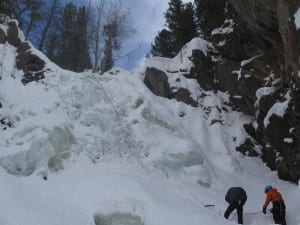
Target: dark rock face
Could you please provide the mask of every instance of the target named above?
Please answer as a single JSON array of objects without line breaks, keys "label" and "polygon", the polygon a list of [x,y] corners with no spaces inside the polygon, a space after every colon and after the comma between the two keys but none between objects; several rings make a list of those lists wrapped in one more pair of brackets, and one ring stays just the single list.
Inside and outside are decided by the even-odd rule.
[{"label": "dark rock face", "polygon": [[156,95],[167,98],[171,99],[175,99],[178,101],[180,101],[195,107],[196,105],[197,107],[197,102],[193,100],[190,96],[191,94],[187,89],[181,88],[177,89],[171,88],[169,84],[167,75],[162,71],[155,68],[147,68],[145,72],[145,76],[144,81],[145,85]]},{"label": "dark rock face", "polygon": [[170,92],[170,87],[168,82],[168,78],[166,74],[162,71],[159,70],[155,68],[147,68],[145,74],[144,82],[149,89],[156,95],[167,98],[169,98]]},{"label": "dark rock face", "polygon": [[188,90],[183,88],[178,88],[180,89],[174,90],[174,91],[170,96],[170,98],[173,98],[177,100],[178,101],[183,102],[194,107],[195,107],[199,104],[197,102],[193,100],[190,96],[191,94]]},{"label": "dark rock face", "polygon": [[[235,20],[237,24],[235,35],[240,35],[240,38],[231,39],[232,42],[240,42],[246,34],[253,40],[252,45],[246,41],[245,45],[251,47],[249,51],[244,47],[244,53],[249,58],[260,55],[242,68],[241,78],[238,83],[241,88],[239,91],[243,99],[249,99],[246,107],[240,106],[241,111],[254,116],[254,120],[257,124],[257,128],[250,129],[248,127],[247,131],[262,147],[262,158],[272,170],[277,170],[280,178],[296,182],[300,179],[299,161],[300,149],[300,138],[293,134],[300,122],[300,117],[296,109],[299,104],[296,100],[299,92],[299,77],[295,76],[300,69],[299,62],[299,32],[296,31],[293,16],[300,5],[300,1],[287,0],[265,1],[267,0],[245,1],[229,0],[238,16]],[[269,119],[269,124],[265,127],[265,120],[267,115],[275,104],[284,102],[289,101],[288,106],[283,116],[272,114]],[[254,103],[257,101],[257,90],[264,87],[274,87],[274,92],[261,97],[256,107]],[[221,47],[218,52],[223,53],[223,49]],[[242,57],[237,61],[243,61]],[[227,86],[225,90],[231,90]],[[239,50],[236,55],[243,51]],[[288,101],[287,95],[291,96]],[[248,79],[244,79],[247,74]]]},{"label": "dark rock face", "polygon": [[[243,98],[238,101],[231,100],[234,107],[247,114],[252,115],[258,127],[245,126],[246,130],[253,140],[247,139],[247,141],[236,150],[246,153],[245,148],[249,153],[253,148],[250,143],[262,145],[262,158],[272,170],[277,170],[280,178],[296,182],[300,179],[299,161],[300,147],[300,139],[291,133],[295,127],[299,127],[300,118],[295,109],[298,104],[295,99],[299,90],[299,77],[295,76],[300,69],[299,64],[299,33],[296,32],[293,16],[296,10],[300,5],[300,1],[285,1],[281,0],[273,1],[260,0],[252,1],[245,1],[229,0],[233,7],[237,16],[233,19],[235,23],[235,32],[223,35],[224,40],[230,39],[231,40],[221,47],[216,47],[223,59],[216,66],[218,69],[214,75],[221,85],[218,89],[227,90],[231,96],[238,95]],[[270,110],[278,103],[282,103],[289,100],[288,106],[283,116],[279,116],[275,114],[270,114]],[[265,87],[273,87],[274,91],[258,98],[257,94],[259,89]],[[239,71],[237,80],[227,75],[236,67],[235,71]],[[265,120],[269,112],[269,123],[266,127]],[[234,43],[240,43],[234,48]],[[252,58],[250,62],[243,61]],[[223,38],[219,35],[218,40]],[[234,90],[234,86],[238,87]],[[287,96],[289,95],[291,100]]]},{"label": "dark rock face", "polygon": [[186,75],[187,78],[195,78],[203,88],[209,90],[213,89],[214,85],[213,73],[212,69],[214,68],[212,66],[213,64],[210,57],[206,57],[200,50],[193,50],[193,54],[191,60],[194,64],[196,66],[192,68],[190,72],[190,75]]},{"label": "dark rock face", "polygon": [[[280,178],[297,183],[300,178],[300,79],[298,73],[300,69],[300,30],[296,30],[294,19],[294,15],[300,6],[300,0],[257,0],[253,1],[233,0],[224,0],[230,9],[230,15],[226,17],[222,28],[233,28],[233,32],[220,32],[212,30],[211,34],[206,38],[212,42],[217,52],[209,52],[206,57],[201,51],[195,50],[190,59],[194,63],[194,68],[183,76],[192,79],[196,79],[203,90],[220,90],[229,93],[232,108],[253,117],[252,123],[245,125],[245,129],[250,136],[237,150],[250,156],[260,156],[272,170],[277,170]],[[165,90],[160,90],[161,96],[172,97],[168,86]],[[163,89],[165,84],[159,84],[152,83],[152,91],[158,85]],[[284,112],[278,114],[278,107],[284,107]],[[261,148],[261,154],[254,151],[257,147]],[[212,57],[219,59],[212,61]],[[167,94],[163,92],[167,90]]]}]

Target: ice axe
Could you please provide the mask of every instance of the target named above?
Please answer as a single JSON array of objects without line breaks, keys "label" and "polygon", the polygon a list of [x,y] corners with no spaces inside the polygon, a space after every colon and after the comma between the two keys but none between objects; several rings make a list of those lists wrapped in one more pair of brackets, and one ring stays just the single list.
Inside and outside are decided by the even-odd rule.
[{"label": "ice axe", "polygon": [[204,207],[215,207],[215,204],[205,204]]}]

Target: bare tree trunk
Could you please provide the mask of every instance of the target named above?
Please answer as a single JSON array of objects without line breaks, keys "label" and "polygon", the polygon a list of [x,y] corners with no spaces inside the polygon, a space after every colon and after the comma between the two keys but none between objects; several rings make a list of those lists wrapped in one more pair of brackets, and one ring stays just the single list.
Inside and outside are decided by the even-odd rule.
[{"label": "bare tree trunk", "polygon": [[29,34],[32,29],[33,25],[33,22],[34,20],[32,16],[30,19],[30,21],[27,28],[25,35],[26,41],[28,38]]},{"label": "bare tree trunk", "polygon": [[99,65],[101,53],[100,51],[101,49],[100,45],[102,33],[103,25],[103,20],[105,5],[106,0],[100,0],[97,2],[95,6],[90,3],[89,8],[89,12],[90,16],[89,21],[89,38],[90,46],[92,47],[93,63],[93,70],[95,71],[99,69]]},{"label": "bare tree trunk", "polygon": [[111,1],[105,18],[106,20],[106,24],[104,27],[105,43],[104,52],[104,56],[101,63],[101,73],[103,73],[110,69],[114,66],[115,61],[114,52],[120,50],[122,46],[122,42],[133,32],[129,23],[129,19],[130,13],[129,9],[125,7],[120,0],[118,1]]},{"label": "bare tree trunk", "polygon": [[113,37],[114,39],[112,32],[108,31],[107,37],[108,36],[106,41],[105,42],[104,53],[104,57],[101,64],[101,74],[109,70],[113,67],[114,63],[113,62]]},{"label": "bare tree trunk", "polygon": [[42,34],[38,47],[39,51],[40,49],[41,51],[44,46],[44,44],[46,37],[47,34],[52,21],[54,16],[55,9],[57,6],[58,0],[52,0],[52,4],[49,16],[45,26],[43,30]]}]

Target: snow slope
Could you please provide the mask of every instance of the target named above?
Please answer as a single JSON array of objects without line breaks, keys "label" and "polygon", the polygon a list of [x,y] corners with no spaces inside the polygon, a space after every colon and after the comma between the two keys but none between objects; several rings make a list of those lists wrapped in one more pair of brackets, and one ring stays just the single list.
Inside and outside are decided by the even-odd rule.
[{"label": "snow slope", "polygon": [[[260,225],[272,223],[271,214],[264,215],[260,213],[265,196],[263,190],[266,183],[275,186],[283,193],[287,206],[287,223],[291,225],[300,225],[300,216],[298,212],[300,205],[300,191],[297,186],[278,179],[276,173],[272,172],[258,159],[242,155],[234,150],[246,137],[242,127],[250,118],[233,111],[226,105],[227,97],[226,93],[205,93],[206,97],[199,100],[199,108],[194,108],[183,103],[154,96],[143,83],[144,67],[131,73],[120,68],[115,68],[101,76],[90,72],[78,74],[63,70],[47,60],[47,65],[50,69],[43,81],[23,86],[20,81],[23,74],[15,69],[16,50],[9,45],[0,45],[0,56],[2,80],[0,82],[0,97],[4,107],[0,109],[0,114],[8,117],[13,123],[13,127],[1,131],[0,142],[0,176],[1,184],[0,225],[95,225],[95,218],[98,224],[147,225],[218,225],[235,224],[236,219],[234,213],[229,221],[224,219],[223,214],[227,204],[224,199],[225,193],[230,186],[243,186],[249,195],[244,210],[244,224]],[[179,59],[183,56],[168,60],[172,68],[178,66],[189,67],[191,62]],[[186,46],[185,58],[196,43],[207,46],[199,40],[194,40],[190,46]],[[203,92],[194,80],[193,91]],[[162,60],[152,59],[151,65],[162,64]],[[207,204],[214,204],[214,207],[203,207]]]}]

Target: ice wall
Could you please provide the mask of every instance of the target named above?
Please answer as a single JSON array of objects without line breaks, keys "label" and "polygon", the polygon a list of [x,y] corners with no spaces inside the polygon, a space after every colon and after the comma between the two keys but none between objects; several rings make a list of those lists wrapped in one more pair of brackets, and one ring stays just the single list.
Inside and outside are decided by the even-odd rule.
[{"label": "ice wall", "polygon": [[71,156],[71,147],[74,142],[74,138],[69,128],[65,127],[55,127],[49,131],[47,138],[41,138],[33,142],[28,150],[17,153],[16,154],[3,157],[0,158],[0,166],[4,168],[8,173],[19,176],[28,176],[38,169],[43,168],[50,169],[51,171],[55,171],[63,168],[63,161]]}]

